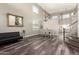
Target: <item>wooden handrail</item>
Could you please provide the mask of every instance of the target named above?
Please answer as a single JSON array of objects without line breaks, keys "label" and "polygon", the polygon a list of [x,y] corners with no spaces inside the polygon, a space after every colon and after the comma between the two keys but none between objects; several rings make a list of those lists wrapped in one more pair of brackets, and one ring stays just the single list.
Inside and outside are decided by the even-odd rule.
[{"label": "wooden handrail", "polygon": [[68,27],[73,25],[77,23],[78,21],[77,20],[75,21],[68,26]]}]

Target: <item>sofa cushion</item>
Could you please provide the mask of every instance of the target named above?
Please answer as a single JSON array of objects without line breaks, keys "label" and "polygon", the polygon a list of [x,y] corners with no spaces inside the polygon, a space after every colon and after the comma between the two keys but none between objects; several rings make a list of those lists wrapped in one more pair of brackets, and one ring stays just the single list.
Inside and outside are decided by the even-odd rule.
[{"label": "sofa cushion", "polygon": [[20,32],[10,32],[8,33],[0,33],[0,40],[6,38],[8,38],[13,37],[20,36],[19,33]]}]

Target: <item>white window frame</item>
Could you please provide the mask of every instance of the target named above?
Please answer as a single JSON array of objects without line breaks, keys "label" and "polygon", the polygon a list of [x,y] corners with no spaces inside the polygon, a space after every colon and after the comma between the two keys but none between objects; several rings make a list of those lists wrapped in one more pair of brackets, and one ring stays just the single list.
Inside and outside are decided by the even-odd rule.
[{"label": "white window frame", "polygon": [[34,13],[38,14],[39,13],[39,9],[35,6],[33,6],[32,9]]}]

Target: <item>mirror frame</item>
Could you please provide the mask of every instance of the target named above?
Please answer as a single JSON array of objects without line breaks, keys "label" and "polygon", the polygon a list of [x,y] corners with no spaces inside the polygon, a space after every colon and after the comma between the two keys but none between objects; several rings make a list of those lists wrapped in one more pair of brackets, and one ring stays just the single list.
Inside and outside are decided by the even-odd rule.
[{"label": "mirror frame", "polygon": [[[9,13],[7,13],[7,23],[8,27],[23,27],[24,26],[23,23],[23,17],[21,16],[16,15]],[[22,18],[22,25],[10,25],[9,21],[10,21],[9,17],[10,15],[13,16],[15,16],[15,20],[17,20],[17,16],[18,17]]]}]

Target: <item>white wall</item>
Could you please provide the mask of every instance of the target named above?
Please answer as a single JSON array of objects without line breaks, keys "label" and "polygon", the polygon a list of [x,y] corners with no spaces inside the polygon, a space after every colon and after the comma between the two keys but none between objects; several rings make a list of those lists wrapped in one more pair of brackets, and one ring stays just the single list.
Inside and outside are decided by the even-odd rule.
[{"label": "white wall", "polygon": [[[39,9],[39,14],[37,14],[33,13],[32,8],[32,6],[35,4],[27,3],[26,4],[20,3],[11,3],[7,4],[0,4],[0,33],[7,32],[11,32],[15,31],[13,32],[17,31],[21,32],[24,28],[26,31],[26,36],[30,35],[39,34],[39,30],[35,31],[37,30],[33,30],[33,20],[40,20],[39,23],[40,25],[40,21],[44,18],[43,11],[42,9]],[[7,24],[7,19],[6,15],[7,13],[11,13],[16,15],[23,16],[24,17],[23,22],[24,20],[24,27],[8,27]],[[38,6],[38,8],[39,8],[39,7]]]},{"label": "white wall", "polygon": [[79,3],[78,5],[78,38],[79,36]]}]

